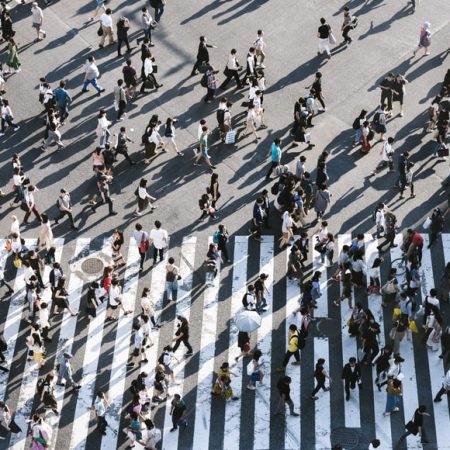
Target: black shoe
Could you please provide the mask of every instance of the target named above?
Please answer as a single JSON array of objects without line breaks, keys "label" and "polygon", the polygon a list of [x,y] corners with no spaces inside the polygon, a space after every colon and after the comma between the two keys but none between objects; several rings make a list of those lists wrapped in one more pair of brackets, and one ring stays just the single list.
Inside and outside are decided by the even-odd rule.
[{"label": "black shoe", "polygon": [[434,400],[434,402],[438,402],[442,401],[442,398],[440,398],[436,397]]},{"label": "black shoe", "polygon": [[346,396],[346,401],[349,401],[350,397],[350,396],[348,393]]},{"label": "black shoe", "polygon": [[108,214],[111,215],[113,216],[119,214],[117,212],[113,211],[110,213]]}]

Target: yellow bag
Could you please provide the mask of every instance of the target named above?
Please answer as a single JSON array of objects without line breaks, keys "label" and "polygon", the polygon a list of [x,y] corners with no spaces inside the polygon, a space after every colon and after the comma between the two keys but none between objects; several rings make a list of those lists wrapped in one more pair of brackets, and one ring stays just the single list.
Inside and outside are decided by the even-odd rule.
[{"label": "yellow bag", "polygon": [[19,257],[15,257],[14,261],[13,262],[14,266],[18,269],[21,268],[22,262],[20,258]]},{"label": "yellow bag", "polygon": [[401,317],[401,309],[397,307],[395,309],[394,307],[393,313],[392,320],[395,321],[399,320]]},{"label": "yellow bag", "polygon": [[415,320],[411,320],[409,323],[409,329],[414,333],[418,333],[418,330]]}]

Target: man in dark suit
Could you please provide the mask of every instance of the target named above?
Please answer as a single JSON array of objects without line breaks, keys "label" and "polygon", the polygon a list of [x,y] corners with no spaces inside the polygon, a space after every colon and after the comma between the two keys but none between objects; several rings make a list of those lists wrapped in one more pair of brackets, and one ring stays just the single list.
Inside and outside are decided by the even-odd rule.
[{"label": "man in dark suit", "polygon": [[361,373],[359,364],[357,364],[355,357],[350,357],[348,363],[344,366],[342,374],[342,379],[344,382],[344,384],[346,395],[347,402],[350,398],[350,389],[355,389],[357,382],[361,389]]}]

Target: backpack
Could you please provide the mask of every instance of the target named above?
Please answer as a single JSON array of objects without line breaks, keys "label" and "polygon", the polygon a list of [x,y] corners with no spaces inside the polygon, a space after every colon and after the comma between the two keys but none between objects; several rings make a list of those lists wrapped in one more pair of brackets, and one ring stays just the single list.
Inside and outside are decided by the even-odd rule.
[{"label": "backpack", "polygon": [[242,305],[243,303],[244,308],[247,308],[249,304],[247,298],[247,293],[245,293],[242,300]]},{"label": "backpack", "polygon": [[379,125],[380,113],[378,112],[376,112],[373,118],[373,124],[375,125]]},{"label": "backpack", "polygon": [[216,230],[213,235],[213,243],[218,245],[220,241],[220,236],[221,234],[219,230]]},{"label": "backpack", "polygon": [[277,180],[277,182],[275,182],[271,188],[271,192],[273,195],[277,195],[279,192],[279,188],[280,184]]},{"label": "backpack", "polygon": [[224,124],[225,110],[221,109],[218,109],[216,115],[217,121],[219,125],[223,125]]},{"label": "backpack", "polygon": [[202,77],[200,81],[200,83],[202,87],[207,88],[208,86],[208,81],[207,83],[208,79],[206,73],[202,76]]},{"label": "backpack", "polygon": [[355,130],[359,130],[361,126],[360,119],[359,117],[355,119],[353,123],[352,128]]}]

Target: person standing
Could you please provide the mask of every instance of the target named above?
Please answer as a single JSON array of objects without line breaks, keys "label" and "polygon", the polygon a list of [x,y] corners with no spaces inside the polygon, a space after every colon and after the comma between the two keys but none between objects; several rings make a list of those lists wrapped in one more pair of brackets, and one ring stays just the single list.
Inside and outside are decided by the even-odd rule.
[{"label": "person standing", "polygon": [[42,29],[43,19],[44,17],[42,9],[39,7],[37,2],[32,2],[31,12],[32,14],[32,27],[36,29],[37,37],[38,38],[34,41],[37,42],[41,40],[41,35],[43,35],[42,38],[46,38],[46,32]]},{"label": "person standing", "polygon": [[110,406],[107,400],[104,392],[98,391],[96,399],[94,405],[94,409],[96,417],[97,423],[97,429],[102,435],[106,435],[106,428],[108,424],[105,417],[106,413],[106,409]]},{"label": "person standing", "polygon": [[188,423],[186,419],[184,419],[186,412],[187,408],[185,402],[178,393],[173,395],[174,397],[171,403],[171,409],[169,414],[172,416],[172,428],[169,430],[172,432],[177,430],[178,426],[185,428],[187,427]]},{"label": "person standing", "polygon": [[430,231],[430,235],[428,248],[431,248],[432,245],[436,240],[438,236],[442,231],[444,227],[444,218],[440,209],[441,208],[435,208],[430,218],[431,220]]},{"label": "person standing", "polygon": [[434,402],[438,402],[442,401],[442,396],[445,395],[449,396],[450,392],[450,371],[449,369],[443,378],[442,382],[442,386],[438,392],[437,393],[434,399]]},{"label": "person standing", "polygon": [[207,40],[205,36],[200,36],[200,40],[198,48],[197,56],[196,57],[196,61],[191,72],[191,76],[195,76],[197,73],[197,71],[201,71],[202,66],[209,65],[209,55],[208,48],[218,48],[215,46],[207,43]]},{"label": "person standing", "polygon": [[115,143],[115,151],[114,158],[116,159],[118,154],[119,154],[123,155],[130,165],[135,165],[136,163],[131,158],[128,153],[128,142],[135,143],[127,136],[126,131],[126,127],[121,127]]},{"label": "person standing", "polygon": [[271,160],[271,166],[267,174],[266,175],[266,180],[270,180],[273,170],[280,164],[282,152],[281,149],[281,139],[277,138],[276,138],[273,143],[272,143],[270,152]]},{"label": "person standing", "polygon": [[[60,360],[60,364],[58,372],[57,385],[60,386],[68,386],[66,385],[72,386],[75,390],[79,390],[82,386],[74,382],[72,375],[73,375],[73,371],[71,363],[71,359],[74,358],[72,354],[68,352],[64,352],[63,356]],[[65,384],[61,381],[65,379],[66,383]]]},{"label": "person standing", "polygon": [[390,71],[380,84],[381,92],[380,104],[383,105],[387,102],[387,111],[389,115],[393,108],[392,103],[393,99],[394,79],[394,75]]},{"label": "person standing", "polygon": [[285,409],[285,403],[289,406],[290,411],[290,415],[297,417],[300,415],[294,411],[294,404],[290,396],[290,384],[292,380],[289,376],[282,376],[277,383],[277,388],[280,395],[280,399],[277,407],[275,413],[275,415],[282,413],[282,409]]},{"label": "person standing", "polygon": [[384,204],[385,203],[379,203],[376,209],[375,214],[376,236],[377,239],[381,237],[381,236],[384,232],[386,224],[385,223],[385,216],[386,208]]},{"label": "person standing", "polygon": [[179,268],[175,265],[175,261],[173,257],[170,257],[166,266],[166,293],[168,301],[172,301],[174,291],[176,292],[178,290],[178,286]]},{"label": "person standing", "polygon": [[53,232],[52,231],[51,226],[48,215],[45,213],[41,213],[41,223],[39,232],[38,243],[39,241],[38,248],[39,251],[45,247],[47,251],[54,246]]},{"label": "person standing", "polygon": [[400,106],[400,109],[399,116],[402,117],[404,116],[403,109],[405,87],[404,87],[408,82],[404,76],[400,74],[397,74],[394,80],[393,85],[393,102],[399,102]]},{"label": "person standing", "polygon": [[73,215],[73,206],[71,201],[70,195],[64,188],[60,190],[60,194],[57,200],[57,205],[59,209],[59,214],[54,220],[57,225],[61,219],[66,215],[68,216],[72,229],[79,229],[75,225]]},{"label": "person standing", "polygon": [[413,418],[405,425],[406,432],[399,438],[399,444],[403,442],[407,436],[411,435],[411,434],[415,435],[419,434],[421,439],[421,443],[428,443],[423,425],[424,416],[430,416],[430,414],[426,412],[427,409],[425,405],[421,405],[415,410]]},{"label": "person standing", "polygon": [[318,398],[316,395],[321,388],[325,392],[329,391],[331,387],[325,387],[325,382],[327,378],[331,385],[332,380],[324,366],[325,364],[325,359],[319,358],[317,362],[315,367],[314,376],[317,382],[317,384],[311,394],[311,400],[317,400]]},{"label": "person standing", "polygon": [[122,70],[123,77],[126,87],[126,94],[130,99],[134,98],[135,94],[135,90],[137,83],[137,74],[136,70],[132,65],[131,59],[127,59],[126,64]]},{"label": "person standing", "polygon": [[98,86],[97,79],[100,74],[99,70],[98,70],[94,56],[89,56],[85,64],[85,75],[83,85],[81,93],[88,92],[88,85],[91,84],[96,89],[98,94],[100,94],[106,90],[99,85]]},{"label": "person standing", "polygon": [[153,265],[156,265],[158,256],[161,263],[163,260],[164,252],[164,248],[166,248],[168,244],[168,234],[166,230],[161,228],[162,224],[158,219],[154,223],[155,228],[152,229],[149,236],[151,244],[153,244]]},{"label": "person standing", "polygon": [[155,14],[155,22],[159,22],[164,12],[166,1],[164,0],[150,0],[150,5],[154,8]]},{"label": "person standing", "polygon": [[107,8],[104,13],[100,16],[100,20],[102,32],[99,45],[100,48],[103,48],[105,43],[106,37],[108,37],[109,44],[115,43],[113,29],[112,10],[109,8]]},{"label": "person standing", "polygon": [[235,79],[238,89],[241,89],[243,87],[242,83],[240,79],[238,70],[241,67],[236,57],[237,50],[233,48],[230,53],[224,72],[225,77],[226,77],[222,84],[219,87],[220,89],[225,90],[230,80],[233,78]]},{"label": "person standing", "polygon": [[66,89],[66,80],[61,80],[58,88],[54,92],[54,97],[56,102],[56,106],[58,111],[58,114],[61,125],[64,125],[65,121],[69,115],[68,110],[68,106],[73,101],[69,93]]},{"label": "person standing", "polygon": [[116,25],[117,29],[117,41],[118,47],[117,45],[118,57],[122,56],[121,55],[121,51],[122,43],[125,43],[127,50],[126,50],[128,53],[131,52],[131,49],[128,38],[128,32],[130,27],[130,23],[128,19],[125,17],[120,17]]},{"label": "person standing", "polygon": [[182,342],[188,350],[185,356],[190,356],[194,353],[192,347],[189,342],[189,324],[187,319],[182,316],[177,316],[177,320],[179,321],[178,328],[172,341],[176,341],[173,347],[173,352],[174,354]]},{"label": "person standing", "polygon": [[357,364],[355,357],[350,357],[348,363],[344,367],[342,373],[342,378],[344,385],[346,396],[346,401],[349,401],[350,397],[350,389],[355,389],[357,382],[360,389],[362,384],[361,381],[361,373],[359,364]]},{"label": "person standing", "polygon": [[322,17],[320,20],[320,24],[321,24],[318,28],[317,36],[319,40],[318,55],[321,55],[325,51],[329,59],[331,58],[331,54],[329,46],[329,38],[332,31],[330,25],[327,24],[326,19]]}]

